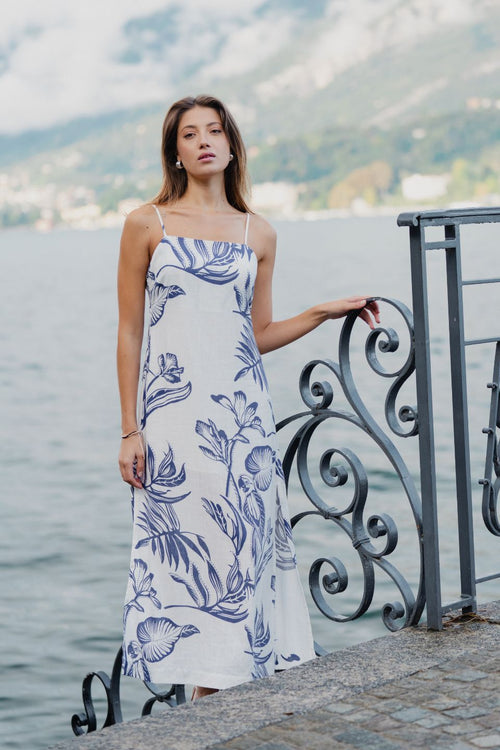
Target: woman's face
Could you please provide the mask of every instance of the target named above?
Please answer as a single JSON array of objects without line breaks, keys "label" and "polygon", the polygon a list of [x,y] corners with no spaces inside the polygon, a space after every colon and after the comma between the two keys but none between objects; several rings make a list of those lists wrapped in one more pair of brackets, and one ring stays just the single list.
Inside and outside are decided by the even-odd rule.
[{"label": "woman's face", "polygon": [[179,122],[177,136],[177,157],[182,163],[187,173],[196,176],[211,175],[224,171],[230,160],[230,151],[229,142],[223,128],[218,112],[212,108],[196,106],[182,114]]}]

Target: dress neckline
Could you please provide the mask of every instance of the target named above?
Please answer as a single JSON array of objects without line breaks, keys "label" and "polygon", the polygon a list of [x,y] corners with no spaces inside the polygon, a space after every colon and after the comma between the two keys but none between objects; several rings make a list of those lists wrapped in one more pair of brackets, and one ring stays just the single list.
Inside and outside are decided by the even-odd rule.
[{"label": "dress neckline", "polygon": [[198,238],[194,238],[181,235],[177,235],[167,234],[164,232],[163,236],[155,247],[150,258],[149,267],[151,265],[156,254],[161,245],[166,243],[169,240],[183,240],[191,242],[200,242],[213,244],[216,243],[226,243],[233,246],[237,246],[248,249],[250,251],[251,255],[255,257],[256,262],[258,262],[258,258],[254,250],[246,243],[234,242],[236,241],[221,240]]}]

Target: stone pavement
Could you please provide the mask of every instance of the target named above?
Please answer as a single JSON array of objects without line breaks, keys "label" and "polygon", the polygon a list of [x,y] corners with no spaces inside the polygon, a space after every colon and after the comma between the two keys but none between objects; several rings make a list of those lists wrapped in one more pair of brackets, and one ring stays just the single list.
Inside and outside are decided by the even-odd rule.
[{"label": "stone pavement", "polygon": [[395,750],[401,748],[430,748],[438,750],[476,750],[480,748],[500,748],[500,601],[481,607],[477,617],[464,621],[459,616],[451,617],[442,632],[427,632],[423,627],[407,629],[331,654],[270,678],[248,683],[177,708],[164,710],[151,717],[133,721],[57,745],[52,750],[197,750],[203,748],[231,750],[328,750],[332,748],[339,750]]},{"label": "stone pavement", "polygon": [[332,748],[339,750],[394,750],[401,748],[434,748],[460,750],[483,748],[500,748],[500,653],[478,663],[478,653],[456,659],[364,692],[345,701],[327,705],[304,714],[300,714],[226,742],[216,744],[209,747],[231,750],[294,750],[298,748],[317,750]]}]

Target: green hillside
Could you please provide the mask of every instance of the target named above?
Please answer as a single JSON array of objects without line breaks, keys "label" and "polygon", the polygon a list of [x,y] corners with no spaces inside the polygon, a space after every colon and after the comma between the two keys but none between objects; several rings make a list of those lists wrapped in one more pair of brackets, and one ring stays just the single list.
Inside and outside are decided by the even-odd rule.
[{"label": "green hillside", "polygon": [[[332,127],[295,137],[250,142],[249,167],[253,183],[282,182],[300,185],[298,209],[346,208],[358,196],[373,205],[402,203],[401,180],[412,173],[449,174],[448,200],[480,200],[483,196],[500,193],[500,109],[491,109],[425,118],[391,128],[371,127],[362,128]],[[48,183],[57,184],[59,190],[71,190],[78,184],[90,192],[103,213],[117,210],[120,201],[129,198],[148,200],[157,192],[161,176],[158,136],[162,116],[145,112],[142,116],[124,123],[117,120],[101,129],[97,123],[88,123],[90,132],[85,138],[61,149],[49,150],[25,160],[16,168],[30,175],[30,184],[41,189]],[[33,222],[41,214],[32,208],[29,213],[3,208],[0,219],[5,226]],[[80,204],[91,200],[84,194]]]},{"label": "green hillside", "polygon": [[[251,173],[255,182],[274,181],[285,181],[305,184],[301,203],[308,208],[327,208],[329,195],[334,186],[344,182],[356,171],[361,190],[360,196],[375,189],[377,193],[370,202],[378,203],[394,199],[400,200],[399,187],[402,178],[413,173],[451,173],[450,198],[458,200],[472,199],[479,192],[500,192],[500,109],[421,118],[416,121],[388,129],[377,127],[358,129],[333,127],[322,131],[290,139],[280,139],[272,145],[261,145],[257,156],[251,160]],[[360,170],[376,163],[386,176],[358,174]],[[454,173],[460,169],[460,180]]]}]

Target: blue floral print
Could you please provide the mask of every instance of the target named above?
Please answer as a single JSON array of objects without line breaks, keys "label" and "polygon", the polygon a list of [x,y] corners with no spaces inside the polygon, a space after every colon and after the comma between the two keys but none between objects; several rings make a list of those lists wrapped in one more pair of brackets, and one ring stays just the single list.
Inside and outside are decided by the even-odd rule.
[{"label": "blue floral print", "polygon": [[233,546],[235,555],[238,555],[242,549],[247,537],[246,527],[241,514],[226,498],[223,501],[228,510],[224,510],[220,502],[214,502],[203,498],[203,506],[207,513],[215,522],[223,534],[229,539]]},{"label": "blue floral print", "polygon": [[273,655],[273,650],[270,644],[270,631],[269,626],[265,624],[263,610],[261,609],[255,612],[253,627],[245,626],[247,636],[250,650],[246,652],[253,658],[253,664],[252,677],[255,679],[267,676],[270,670],[265,666],[271,659]]},{"label": "blue floral print", "polygon": [[[159,355],[157,361],[158,367],[157,371],[153,371],[150,366],[150,351],[148,347],[143,372],[144,383],[143,392],[143,412],[141,422],[141,429],[143,429],[148,418],[155,410],[185,399],[189,397],[192,388],[191,381],[183,385],[178,385],[185,368],[179,366],[177,356],[169,352]],[[173,385],[175,387],[166,387],[160,381]]]},{"label": "blue floral print", "polygon": [[166,617],[156,618],[151,617],[140,623],[137,629],[137,635],[144,658],[149,662],[153,662],[161,660],[171,652],[180,638],[185,638],[200,632],[195,626],[191,625],[178,626],[175,622]]},{"label": "blue floral print", "polygon": [[290,523],[283,515],[281,505],[278,494],[276,500],[276,521],[275,530],[276,552],[276,563],[279,568],[283,570],[293,570],[296,566],[296,556],[293,549],[292,530]]},{"label": "blue floral print", "polygon": [[210,560],[207,561],[206,569],[202,571],[197,565],[193,564],[190,568],[188,576],[171,573],[172,579],[184,585],[192,599],[196,608],[210,615],[228,622],[238,622],[247,618],[248,613],[246,602],[248,594],[252,589],[252,585],[248,578],[244,579],[240,570],[238,561],[236,557],[224,581],[219,575],[216,569]]},{"label": "blue floral print", "polygon": [[133,598],[126,602],[124,609],[124,619],[126,620],[129,610],[134,608],[143,613],[144,609],[140,602],[141,598],[149,599],[154,606],[159,609],[161,608],[161,603],[157,596],[157,591],[153,588],[152,583],[154,577],[154,573],[148,573],[148,565],[141,559],[134,559],[133,563],[134,567],[129,574],[134,595]]},{"label": "blue floral print", "polygon": [[245,461],[245,466],[250,473],[253,474],[253,480],[256,487],[261,490],[267,490],[271,484],[275,460],[275,451],[271,449],[267,444],[263,446],[256,446],[247,457]]},{"label": "blue floral print", "polygon": [[253,292],[250,274],[248,274],[246,278],[243,286],[234,285],[234,289],[238,310],[233,311],[249,319],[251,318],[251,309],[253,297]]},{"label": "blue floral print", "polygon": [[124,670],[127,675],[138,677],[143,680],[151,681],[149,668],[146,662],[153,663],[161,660],[173,652],[180,638],[186,638],[199,633],[199,629],[191,624],[180,626],[168,618],[164,617],[158,618],[148,617],[137,626],[137,640],[129,643],[125,657]]},{"label": "blue floral print", "polygon": [[235,376],[235,380],[238,380],[250,372],[254,380],[262,390],[267,390],[268,385],[260,353],[257,347],[254,336],[251,322],[245,319],[244,324],[241,330],[241,335],[236,350],[235,356],[244,363],[244,367],[239,370]]},{"label": "blue floral print", "polygon": [[[203,240],[193,240],[193,247],[191,247],[186,238],[178,237],[175,242],[166,237],[163,241],[170,246],[180,266],[187,272],[212,284],[220,285],[229,283],[237,279],[240,273],[239,261],[244,257],[251,258],[252,251],[243,245],[226,242],[213,242],[209,248]],[[162,266],[161,270],[167,266]]]},{"label": "blue floral print", "polygon": [[246,394],[242,391],[234,392],[234,401],[232,402],[227,396],[221,395],[210,397],[216,402],[233,413],[236,424],[241,430],[245,428],[253,428],[258,430],[261,435],[265,436],[260,417],[256,416],[258,405],[255,401],[247,405]]},{"label": "blue floral print", "polygon": [[137,524],[147,534],[136,542],[136,549],[150,544],[153,554],[159,554],[161,562],[166,559],[176,570],[182,560],[187,572],[189,565],[189,550],[200,556],[209,555],[208,547],[201,535],[181,531],[179,520],[173,505],[185,499],[190,493],[177,494],[176,488],[185,482],[186,476],[184,466],[177,470],[171,448],[166,452],[158,467],[152,447],[147,447],[147,479],[143,485],[147,501],[137,519]]},{"label": "blue floral print", "polygon": [[162,317],[167,300],[186,294],[178,285],[165,286],[160,283],[156,282],[149,288],[150,306],[150,316],[151,326],[156,325],[161,318]]}]

